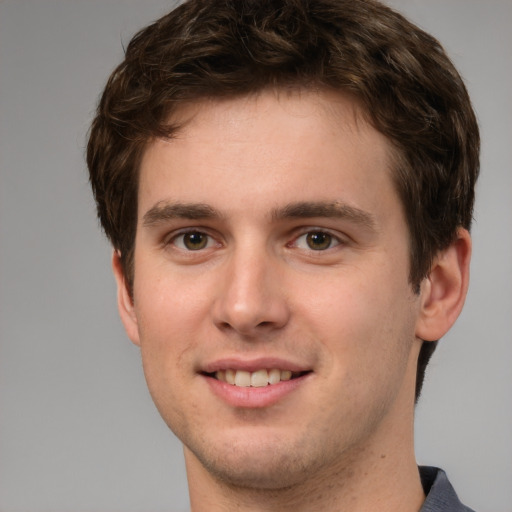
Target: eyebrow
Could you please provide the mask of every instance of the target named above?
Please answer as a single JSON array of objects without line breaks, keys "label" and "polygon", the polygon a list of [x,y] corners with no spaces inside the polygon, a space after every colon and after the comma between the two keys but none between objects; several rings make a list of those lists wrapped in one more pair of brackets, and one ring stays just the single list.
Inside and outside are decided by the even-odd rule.
[{"label": "eyebrow", "polygon": [[209,205],[201,203],[172,203],[164,201],[160,201],[148,210],[144,215],[142,220],[145,227],[151,227],[163,222],[178,218],[195,220],[202,219],[215,219],[221,217],[220,213]]},{"label": "eyebrow", "polygon": [[[341,202],[325,202],[321,201],[313,202],[302,201],[289,204],[272,210],[271,217],[273,221],[286,219],[327,218],[335,218],[346,219],[369,229],[376,230],[376,223],[374,217],[368,212]],[[151,227],[170,220],[179,218],[195,220],[204,219],[222,219],[221,213],[206,203],[173,203],[165,201],[159,201],[144,214],[142,221],[145,227]]]},{"label": "eyebrow", "polygon": [[338,202],[304,202],[290,203],[282,208],[276,209],[272,212],[272,218],[275,220],[297,218],[312,218],[316,217],[327,218],[336,218],[345,219],[373,230],[376,230],[376,222],[374,216],[368,212],[344,203]]}]

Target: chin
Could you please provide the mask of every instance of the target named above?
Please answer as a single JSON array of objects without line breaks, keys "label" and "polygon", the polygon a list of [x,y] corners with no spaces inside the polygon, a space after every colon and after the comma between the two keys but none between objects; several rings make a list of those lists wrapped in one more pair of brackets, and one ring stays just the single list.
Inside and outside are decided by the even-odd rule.
[{"label": "chin", "polygon": [[281,490],[302,484],[310,472],[296,460],[288,454],[284,457],[273,454],[267,457],[258,454],[254,457],[247,457],[242,460],[229,458],[204,459],[200,461],[208,472],[217,479],[233,487],[257,490]]},{"label": "chin", "polygon": [[228,441],[211,444],[207,448],[206,444],[189,448],[201,465],[215,478],[230,486],[256,490],[282,490],[302,484],[326,462],[324,454],[317,453],[315,458],[304,442],[291,443],[288,439],[284,442],[282,436],[271,437],[264,440],[256,435],[253,439],[237,440],[232,439]]}]

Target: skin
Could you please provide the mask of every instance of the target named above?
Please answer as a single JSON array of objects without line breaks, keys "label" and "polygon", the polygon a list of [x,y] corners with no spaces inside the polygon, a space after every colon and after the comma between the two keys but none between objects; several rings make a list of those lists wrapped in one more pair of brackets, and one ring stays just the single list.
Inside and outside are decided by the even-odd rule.
[{"label": "skin", "polygon": [[[192,510],[419,510],[424,499],[413,451],[413,419],[416,364],[421,341],[439,339],[454,322],[463,304],[467,287],[470,246],[469,235],[462,229],[453,245],[438,256],[418,295],[410,285],[408,234],[403,211],[391,179],[393,159],[390,142],[364,121],[353,98],[325,91],[265,91],[254,96],[223,100],[206,100],[182,107],[173,118],[183,125],[174,139],[151,141],[141,163],[133,297],[128,293],[118,253],[113,257],[121,316],[130,339],[140,347],[148,386],[160,414],[184,444]],[[271,356],[309,370],[296,388],[266,407],[236,407],[213,392],[204,368],[220,360],[249,361]]]}]

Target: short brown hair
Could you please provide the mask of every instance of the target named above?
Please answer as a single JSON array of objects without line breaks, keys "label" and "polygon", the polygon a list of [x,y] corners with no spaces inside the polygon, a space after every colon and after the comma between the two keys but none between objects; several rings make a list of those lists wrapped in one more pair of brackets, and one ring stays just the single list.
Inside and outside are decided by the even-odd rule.
[{"label": "short brown hair", "polygon": [[[388,138],[395,147],[397,156],[393,178],[403,205],[410,235],[410,281],[415,290],[428,274],[434,256],[453,241],[460,226],[469,229],[472,219],[474,188],[479,169],[479,132],[475,116],[463,81],[438,42],[395,11],[373,0],[190,0],[135,35],[127,47],[124,60],[111,75],[103,94],[91,129],[87,152],[91,182],[102,226],[115,248],[119,250],[128,285],[132,286],[134,277],[133,258],[137,216],[138,170],[141,156],[147,142],[155,137],[173,135],[172,113],[180,104],[202,98],[238,96],[271,87],[291,86],[325,88],[348,92],[358,98],[370,123]],[[417,395],[420,391],[426,364],[435,347],[435,343],[424,343],[418,366]]]}]

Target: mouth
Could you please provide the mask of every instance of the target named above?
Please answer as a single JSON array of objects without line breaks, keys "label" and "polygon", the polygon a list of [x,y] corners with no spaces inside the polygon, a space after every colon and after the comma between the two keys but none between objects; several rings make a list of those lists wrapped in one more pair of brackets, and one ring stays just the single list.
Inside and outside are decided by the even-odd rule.
[{"label": "mouth", "polygon": [[288,359],[269,357],[256,358],[249,360],[227,357],[204,365],[199,371],[212,392],[225,403],[231,407],[249,409],[258,409],[270,407],[279,402],[283,403],[289,396],[301,397],[299,389],[308,389],[307,384],[311,379],[314,372],[312,368],[294,362]]},{"label": "mouth", "polygon": [[311,372],[309,371],[293,371],[284,369],[274,368],[267,369],[265,368],[254,371],[238,370],[228,368],[209,373],[204,372],[204,375],[219,381],[224,382],[233,386],[246,388],[250,387],[254,387],[258,388],[280,384],[278,383],[297,379]]}]

